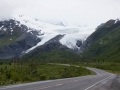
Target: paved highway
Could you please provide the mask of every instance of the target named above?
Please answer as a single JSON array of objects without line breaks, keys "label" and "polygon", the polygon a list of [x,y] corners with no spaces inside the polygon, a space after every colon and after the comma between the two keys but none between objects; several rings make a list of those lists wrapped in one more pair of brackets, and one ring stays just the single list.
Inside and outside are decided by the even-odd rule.
[{"label": "paved highway", "polygon": [[43,81],[31,83],[24,84],[14,85],[8,86],[4,86],[0,87],[0,90],[110,90],[112,84],[114,80],[117,76],[117,75],[106,72],[105,71],[93,68],[87,68],[95,72],[96,74],[97,75],[92,75],[79,77],[71,78],[61,79],[53,80]]}]

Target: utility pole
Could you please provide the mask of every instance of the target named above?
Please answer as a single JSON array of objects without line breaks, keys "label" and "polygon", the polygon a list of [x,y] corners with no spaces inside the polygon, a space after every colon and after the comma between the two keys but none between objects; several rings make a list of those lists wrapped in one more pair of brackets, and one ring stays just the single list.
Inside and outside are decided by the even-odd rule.
[{"label": "utility pole", "polygon": [[22,58],[20,61],[20,67],[22,71]]},{"label": "utility pole", "polygon": [[16,67],[15,63],[16,65],[16,58],[13,59],[14,67],[15,68]]}]

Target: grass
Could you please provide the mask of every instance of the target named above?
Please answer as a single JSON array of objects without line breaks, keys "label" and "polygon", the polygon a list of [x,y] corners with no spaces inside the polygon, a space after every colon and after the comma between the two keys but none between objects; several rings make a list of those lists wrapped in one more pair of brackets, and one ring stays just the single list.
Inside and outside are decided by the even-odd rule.
[{"label": "grass", "polygon": [[13,35],[15,36],[5,36],[1,38],[0,39],[0,47],[5,45],[9,45],[15,42],[17,40],[15,39],[19,37],[17,36]]}]

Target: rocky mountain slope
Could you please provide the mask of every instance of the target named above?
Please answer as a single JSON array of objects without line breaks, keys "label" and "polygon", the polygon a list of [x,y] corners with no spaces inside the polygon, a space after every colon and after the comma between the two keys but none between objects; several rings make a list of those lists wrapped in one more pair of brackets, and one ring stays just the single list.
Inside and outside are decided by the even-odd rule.
[{"label": "rocky mountain slope", "polygon": [[89,33],[85,32],[90,28],[88,27],[80,27],[72,26],[56,25],[48,23],[43,22],[39,20],[34,19],[29,16],[21,15],[17,16],[15,16],[9,20],[6,20],[0,21],[0,59],[6,59],[17,58],[22,56],[28,53],[30,53],[34,52],[34,54],[38,53],[39,52],[46,52],[54,49],[67,50],[72,51],[78,53],[84,40],[88,37]]},{"label": "rocky mountain slope", "polygon": [[19,57],[19,56],[23,51],[28,49],[34,46],[39,42],[42,40],[38,38],[37,39],[38,32],[34,31],[28,32],[28,27],[22,24],[19,23],[21,22],[11,19],[7,21],[1,21],[0,24],[0,58],[2,59],[6,59],[10,58]]}]

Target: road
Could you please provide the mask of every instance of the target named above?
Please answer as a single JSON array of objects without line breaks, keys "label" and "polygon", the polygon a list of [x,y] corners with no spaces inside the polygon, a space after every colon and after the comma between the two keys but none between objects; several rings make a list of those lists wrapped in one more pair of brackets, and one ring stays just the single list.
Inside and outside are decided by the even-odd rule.
[{"label": "road", "polygon": [[30,83],[15,85],[8,86],[4,86],[0,87],[0,90],[110,90],[111,86],[112,85],[114,80],[117,76],[117,75],[111,73],[105,72],[105,71],[93,68],[88,68],[88,69],[93,71],[97,74],[95,75],[91,75],[79,77],[71,78],[62,79],[52,80],[43,81]]}]

